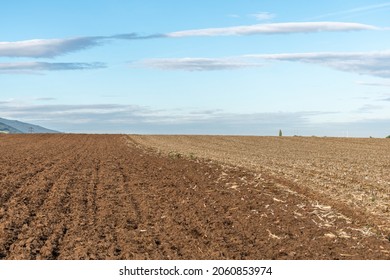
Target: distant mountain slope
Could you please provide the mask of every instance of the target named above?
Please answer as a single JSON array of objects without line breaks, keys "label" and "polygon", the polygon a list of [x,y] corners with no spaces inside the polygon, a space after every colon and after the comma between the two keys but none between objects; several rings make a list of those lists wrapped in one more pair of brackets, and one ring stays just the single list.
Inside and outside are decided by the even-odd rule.
[{"label": "distant mountain slope", "polygon": [[7,133],[60,133],[57,131],[51,130],[40,126],[28,123],[21,122],[16,120],[7,120],[9,119],[0,118],[0,132]]},{"label": "distant mountain slope", "polygon": [[22,132],[12,127],[0,122],[0,133],[8,133],[6,134],[10,133],[14,134],[15,133],[22,133]]}]

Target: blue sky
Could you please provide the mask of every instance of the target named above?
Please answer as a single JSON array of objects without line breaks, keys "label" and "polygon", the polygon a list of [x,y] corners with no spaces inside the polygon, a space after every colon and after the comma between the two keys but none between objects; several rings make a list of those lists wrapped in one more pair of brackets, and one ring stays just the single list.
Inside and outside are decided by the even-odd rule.
[{"label": "blue sky", "polygon": [[175,1],[88,0],[78,1],[30,1],[14,0],[2,5],[0,12],[0,117],[30,122],[65,132],[110,133],[221,134],[276,135],[281,128],[285,135],[351,136],[358,137],[383,137],[390,134],[390,2],[360,1],[279,1],[244,0],[240,1]]}]

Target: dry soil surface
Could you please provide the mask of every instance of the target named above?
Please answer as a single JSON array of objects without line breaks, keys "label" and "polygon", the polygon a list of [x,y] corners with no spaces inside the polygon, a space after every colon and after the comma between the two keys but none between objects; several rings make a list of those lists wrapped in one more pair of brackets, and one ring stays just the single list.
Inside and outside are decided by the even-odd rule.
[{"label": "dry soil surface", "polygon": [[131,135],[132,141],[161,153],[192,158],[201,157],[236,166],[240,166],[260,174],[266,174],[285,187],[325,204],[329,205],[348,215],[358,214],[366,223],[368,229],[372,230],[376,229],[386,235],[390,232],[390,139],[297,137],[265,137],[231,136],[199,136],[179,135],[173,136]]},{"label": "dry soil surface", "polygon": [[359,214],[349,216],[298,191],[268,172],[261,173],[245,168],[191,156],[187,158],[176,154],[158,154],[126,136],[120,135],[0,135],[0,259],[339,259],[390,259],[390,243],[385,235],[372,231],[363,223]]}]

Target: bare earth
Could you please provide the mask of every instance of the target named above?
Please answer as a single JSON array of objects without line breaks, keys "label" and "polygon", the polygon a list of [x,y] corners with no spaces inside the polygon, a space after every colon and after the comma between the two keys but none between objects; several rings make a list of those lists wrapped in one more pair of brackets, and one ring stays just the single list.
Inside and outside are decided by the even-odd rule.
[{"label": "bare earth", "polygon": [[390,259],[389,222],[389,170],[390,141],[371,139],[345,139],[241,137],[181,136],[65,135],[0,135],[0,259]]}]

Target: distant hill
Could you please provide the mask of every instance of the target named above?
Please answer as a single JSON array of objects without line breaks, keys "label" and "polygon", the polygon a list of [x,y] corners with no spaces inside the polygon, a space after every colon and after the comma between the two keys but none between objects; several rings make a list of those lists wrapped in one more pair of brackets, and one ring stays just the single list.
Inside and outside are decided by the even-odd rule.
[{"label": "distant hill", "polygon": [[14,134],[15,133],[22,133],[22,132],[12,127],[0,122],[0,133],[6,133],[6,134],[10,133]]},{"label": "distant hill", "polygon": [[16,120],[10,120],[2,118],[0,118],[0,133],[8,133],[12,134],[19,133],[60,133],[57,131],[51,130],[40,126],[28,123],[21,122]]}]

